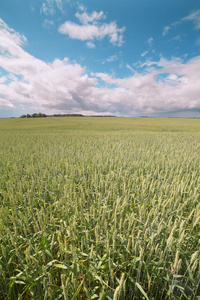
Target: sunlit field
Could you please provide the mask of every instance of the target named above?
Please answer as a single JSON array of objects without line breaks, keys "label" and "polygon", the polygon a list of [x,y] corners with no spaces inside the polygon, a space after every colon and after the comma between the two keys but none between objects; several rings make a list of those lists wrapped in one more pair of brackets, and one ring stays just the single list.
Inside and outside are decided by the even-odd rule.
[{"label": "sunlit field", "polygon": [[70,299],[112,299],[116,300],[143,299],[190,299],[195,300],[200,299],[200,142],[200,119],[115,118],[107,117],[50,117],[38,119],[0,119],[0,299]]}]

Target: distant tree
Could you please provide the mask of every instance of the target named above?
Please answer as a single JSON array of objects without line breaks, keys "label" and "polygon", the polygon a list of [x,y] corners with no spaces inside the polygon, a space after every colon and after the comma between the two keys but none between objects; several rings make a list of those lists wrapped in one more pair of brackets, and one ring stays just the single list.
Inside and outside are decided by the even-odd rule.
[{"label": "distant tree", "polygon": [[52,116],[57,117],[83,117],[83,115],[81,114],[55,114]]},{"label": "distant tree", "polygon": [[43,117],[47,117],[47,115],[43,113],[34,113],[31,115],[29,114],[25,115],[25,114],[19,117],[22,118],[36,118]]},{"label": "distant tree", "polygon": [[46,114],[42,113],[39,113],[38,112],[37,117],[47,117]]}]

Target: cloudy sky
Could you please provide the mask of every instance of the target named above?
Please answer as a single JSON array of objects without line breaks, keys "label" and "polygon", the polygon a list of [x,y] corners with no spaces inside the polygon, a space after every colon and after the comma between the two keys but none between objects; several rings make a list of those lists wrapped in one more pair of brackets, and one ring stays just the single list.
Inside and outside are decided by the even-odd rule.
[{"label": "cloudy sky", "polygon": [[200,117],[200,1],[194,0],[77,0],[0,0],[0,117],[17,117],[25,113],[43,112],[47,114],[64,113],[81,113],[85,115],[150,116],[179,116]]}]

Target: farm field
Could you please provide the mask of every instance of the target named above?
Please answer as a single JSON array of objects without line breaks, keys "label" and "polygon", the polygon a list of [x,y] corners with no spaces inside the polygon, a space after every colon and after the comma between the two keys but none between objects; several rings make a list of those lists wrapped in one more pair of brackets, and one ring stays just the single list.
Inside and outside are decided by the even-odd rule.
[{"label": "farm field", "polygon": [[200,299],[200,131],[200,119],[113,118],[109,117],[49,117],[38,119],[0,119],[0,299],[53,299],[80,299],[106,299],[110,300],[147,299],[187,299],[196,300]]}]

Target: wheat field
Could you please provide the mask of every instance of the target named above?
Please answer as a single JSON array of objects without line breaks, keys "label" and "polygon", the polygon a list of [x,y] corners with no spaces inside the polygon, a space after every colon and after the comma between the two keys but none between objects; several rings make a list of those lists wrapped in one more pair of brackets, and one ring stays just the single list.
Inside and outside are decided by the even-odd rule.
[{"label": "wheat field", "polygon": [[0,119],[0,299],[65,299],[106,299],[110,300],[147,299],[200,299],[200,119],[161,119],[147,118],[49,117],[44,119]]}]

